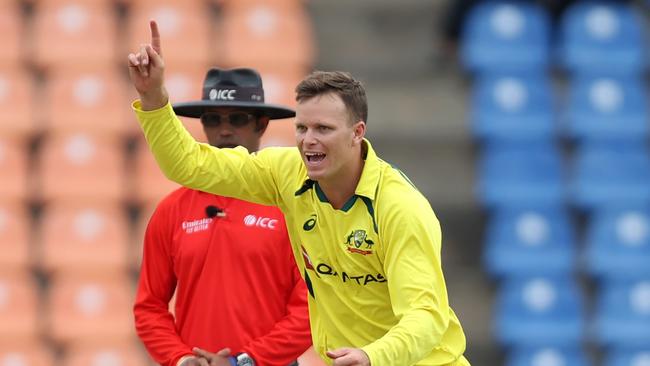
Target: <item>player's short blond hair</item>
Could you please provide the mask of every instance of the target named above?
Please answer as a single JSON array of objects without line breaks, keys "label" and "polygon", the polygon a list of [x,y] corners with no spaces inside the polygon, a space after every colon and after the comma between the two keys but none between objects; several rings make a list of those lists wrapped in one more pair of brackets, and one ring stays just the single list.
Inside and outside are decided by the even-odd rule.
[{"label": "player's short blond hair", "polygon": [[367,122],[368,110],[365,90],[361,82],[353,78],[350,73],[338,71],[315,71],[303,79],[297,86],[295,90],[296,94],[296,101],[299,103],[317,96],[329,93],[333,93],[339,96],[345,105],[350,115],[351,124],[361,121]]}]

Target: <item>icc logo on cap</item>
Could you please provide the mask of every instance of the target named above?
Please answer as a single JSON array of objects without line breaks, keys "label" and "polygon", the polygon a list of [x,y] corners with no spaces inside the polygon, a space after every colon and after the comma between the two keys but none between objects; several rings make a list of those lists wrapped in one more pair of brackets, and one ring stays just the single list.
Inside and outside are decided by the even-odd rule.
[{"label": "icc logo on cap", "polygon": [[209,93],[209,98],[212,100],[235,100],[234,95],[236,92],[236,90],[222,89],[223,90],[211,89]]}]

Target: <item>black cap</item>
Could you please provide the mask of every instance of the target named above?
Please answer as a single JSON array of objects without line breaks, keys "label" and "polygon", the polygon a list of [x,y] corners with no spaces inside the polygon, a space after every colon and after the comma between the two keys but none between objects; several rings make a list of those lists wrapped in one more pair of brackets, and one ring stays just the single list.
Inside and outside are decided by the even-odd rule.
[{"label": "black cap", "polygon": [[207,73],[204,81],[202,99],[200,101],[177,103],[173,105],[174,112],[180,116],[198,118],[208,109],[222,107],[228,107],[256,111],[272,119],[280,119],[294,117],[296,112],[291,109],[283,106],[264,103],[264,92],[260,75],[257,71],[247,68],[240,68],[227,70],[212,68]]}]

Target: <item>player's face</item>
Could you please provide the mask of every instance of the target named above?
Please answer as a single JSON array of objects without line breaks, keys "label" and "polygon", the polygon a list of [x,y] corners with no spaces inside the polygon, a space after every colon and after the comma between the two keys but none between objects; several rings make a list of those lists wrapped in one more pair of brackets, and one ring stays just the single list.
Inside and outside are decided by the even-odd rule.
[{"label": "player's face", "polygon": [[296,142],[310,179],[322,182],[334,182],[341,179],[356,179],[357,177],[350,176],[352,169],[361,157],[359,148],[365,133],[365,122],[351,123],[349,114],[344,103],[338,95],[330,93],[305,100],[297,104],[295,121],[296,129]]},{"label": "player's face", "polygon": [[208,111],[201,116],[201,122],[209,144],[221,148],[231,148],[239,146],[243,146],[252,152],[259,150],[260,139],[266,128],[269,121],[268,117],[258,117],[252,114],[251,111],[228,108],[215,108]]}]

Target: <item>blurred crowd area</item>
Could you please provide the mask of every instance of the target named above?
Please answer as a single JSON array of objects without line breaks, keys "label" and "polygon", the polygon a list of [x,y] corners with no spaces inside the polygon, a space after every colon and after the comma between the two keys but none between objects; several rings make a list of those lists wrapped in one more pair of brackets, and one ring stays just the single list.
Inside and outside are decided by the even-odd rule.
[{"label": "blurred crowd area", "polygon": [[[149,20],[154,18],[159,24],[167,71],[166,80],[172,102],[200,100],[204,76],[210,66],[257,68],[263,76],[266,101],[292,106],[294,85],[312,68],[315,50],[311,21],[302,1],[262,1],[138,0],[122,2],[107,0],[39,0],[35,1],[1,0],[0,9],[0,207],[0,366],[92,365],[97,366],[145,365],[150,363],[135,334],[132,311],[144,229],[157,201],[177,187],[163,177],[149,153],[130,105],[137,95],[127,79],[127,53],[139,51],[141,43],[150,43]],[[264,145],[293,145],[293,129],[290,120],[274,122],[265,135]],[[198,140],[205,141],[199,120],[185,120],[187,126]]]},{"label": "blurred crowd area", "polygon": [[504,353],[506,366],[639,366],[650,365],[650,171],[648,91],[649,42],[647,2],[615,1],[459,1],[454,3],[444,30],[463,70],[470,80],[468,125],[478,150],[476,187],[477,199],[487,215],[482,251],[482,266],[496,287],[491,319],[494,341]]}]

